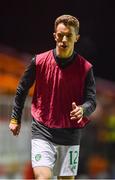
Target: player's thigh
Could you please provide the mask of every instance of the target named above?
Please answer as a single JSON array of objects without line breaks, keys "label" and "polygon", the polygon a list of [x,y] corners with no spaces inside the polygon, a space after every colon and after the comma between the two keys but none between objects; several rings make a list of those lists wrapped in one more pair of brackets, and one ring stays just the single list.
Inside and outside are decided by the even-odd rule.
[{"label": "player's thigh", "polygon": [[35,178],[36,179],[44,180],[49,179],[51,179],[52,175],[52,170],[55,164],[56,158],[56,153],[55,148],[53,144],[44,140],[38,139],[32,139],[31,157],[32,159],[32,166]]},{"label": "player's thigh", "polygon": [[38,180],[50,180],[52,177],[52,170],[48,167],[34,167],[33,170],[35,179]]},{"label": "player's thigh", "polygon": [[[79,148],[80,146],[78,145],[68,146],[60,145],[62,146],[57,146],[57,157],[53,172],[55,176],[57,176],[63,179],[64,179],[65,176],[66,178],[67,179],[74,179],[73,177],[77,175],[78,164],[79,160]],[[68,176],[69,178],[66,177]]]}]

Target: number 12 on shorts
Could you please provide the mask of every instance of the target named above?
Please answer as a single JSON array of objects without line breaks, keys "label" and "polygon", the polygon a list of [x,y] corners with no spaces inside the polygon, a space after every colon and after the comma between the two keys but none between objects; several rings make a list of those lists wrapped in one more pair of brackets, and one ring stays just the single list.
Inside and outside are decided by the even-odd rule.
[{"label": "number 12 on shorts", "polygon": [[79,155],[78,151],[69,151],[70,161],[70,165],[76,165],[78,161],[78,157]]}]

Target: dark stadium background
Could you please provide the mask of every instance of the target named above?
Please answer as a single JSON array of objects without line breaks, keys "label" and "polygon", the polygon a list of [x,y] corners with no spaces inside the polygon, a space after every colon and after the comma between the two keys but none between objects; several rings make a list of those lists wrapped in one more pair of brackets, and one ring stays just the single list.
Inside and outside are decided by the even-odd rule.
[{"label": "dark stadium background", "polygon": [[37,0],[1,0],[0,3],[0,179],[21,179],[22,177],[25,179],[32,179],[32,170],[30,160],[30,126],[31,122],[30,109],[32,90],[29,95],[24,110],[22,121],[22,129],[19,137],[13,137],[8,128],[9,121],[13,102],[14,93],[15,93],[18,81],[28,60],[28,63],[32,55],[48,50],[55,47],[55,43],[53,38],[54,22],[55,18],[63,14],[71,14],[79,18],[80,24],[80,41],[75,45],[76,50],[93,64],[96,79],[97,97],[97,107],[95,112],[91,116],[91,123],[83,129],[83,134],[80,151],[80,159],[78,173],[78,179],[89,179],[87,178],[96,179],[115,179],[115,48],[114,44],[115,40],[115,8],[113,0]]},{"label": "dark stadium background", "polygon": [[19,51],[24,52],[28,52],[32,54],[50,49],[55,46],[52,34],[53,32],[53,23],[56,17],[62,14],[71,14],[76,16],[80,21],[80,32],[81,38],[77,46],[77,50],[84,56],[92,62],[94,66],[95,75],[104,78],[114,81],[115,79],[114,71],[115,63],[115,48],[114,44],[115,38],[115,23],[114,19],[115,15],[114,1],[100,0],[93,1],[91,0],[65,0],[67,1],[59,0],[56,1],[52,0],[42,0],[37,1],[33,0],[16,1],[12,0],[12,1],[1,0],[0,5],[0,44],[7,45],[15,48]]}]

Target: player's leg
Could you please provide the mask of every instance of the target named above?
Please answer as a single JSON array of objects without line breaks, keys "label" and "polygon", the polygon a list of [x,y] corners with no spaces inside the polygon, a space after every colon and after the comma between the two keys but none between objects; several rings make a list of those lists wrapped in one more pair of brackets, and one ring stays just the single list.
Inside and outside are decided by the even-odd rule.
[{"label": "player's leg", "polygon": [[50,168],[46,167],[35,167],[34,169],[33,167],[34,176],[36,180],[51,180],[52,178],[52,170]]},{"label": "player's leg", "polygon": [[58,180],[63,180],[67,179],[70,180],[74,180],[76,175],[77,175],[78,164],[79,158],[79,147],[80,147],[79,145],[67,146],[59,145],[61,146],[57,146],[57,158],[53,172],[55,176],[56,175],[58,176]]},{"label": "player's leg", "polygon": [[31,150],[32,166],[34,174],[36,180],[47,180],[52,179],[53,174],[52,172],[53,166],[54,168],[55,160],[56,160],[55,157],[56,157],[55,154],[56,153],[53,144],[44,140],[38,139],[32,139],[32,145],[31,143],[32,150]]}]

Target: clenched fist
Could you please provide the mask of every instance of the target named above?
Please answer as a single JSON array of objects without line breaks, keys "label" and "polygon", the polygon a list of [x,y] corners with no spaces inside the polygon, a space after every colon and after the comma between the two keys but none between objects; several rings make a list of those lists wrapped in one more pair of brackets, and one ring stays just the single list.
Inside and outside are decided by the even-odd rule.
[{"label": "clenched fist", "polygon": [[10,131],[12,132],[14,136],[19,135],[20,132],[21,124],[18,123],[17,120],[13,119],[11,119],[9,126]]}]

